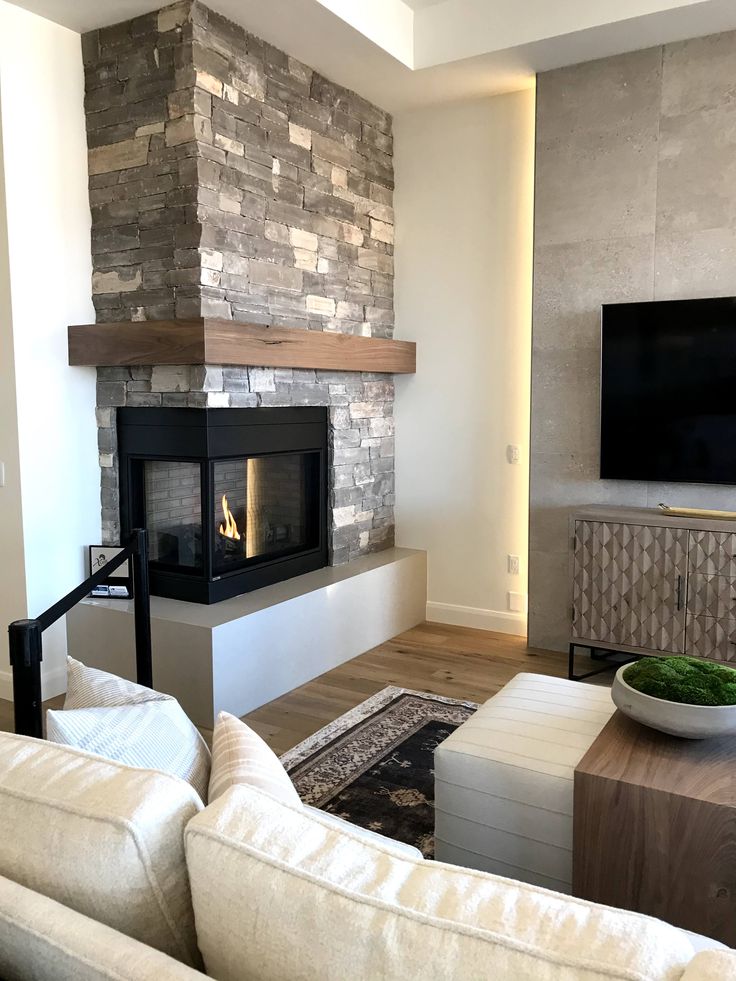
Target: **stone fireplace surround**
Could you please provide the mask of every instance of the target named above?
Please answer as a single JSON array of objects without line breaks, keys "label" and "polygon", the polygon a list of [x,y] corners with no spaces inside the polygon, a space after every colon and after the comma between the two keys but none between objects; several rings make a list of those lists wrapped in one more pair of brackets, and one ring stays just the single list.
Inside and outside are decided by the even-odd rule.
[{"label": "stone fireplace surround", "polygon": [[339,565],[363,554],[393,546],[394,464],[393,379],[379,374],[288,369],[172,366],[98,368],[98,443],[100,451],[103,543],[114,544],[120,540],[119,482],[116,418],[116,406],[213,407],[245,407],[307,405],[329,406],[329,564]]},{"label": "stone fireplace surround", "polygon": [[[93,291],[98,323],[209,318],[391,338],[393,331],[393,176],[390,116],[204,7],[189,1],[83,36],[92,219]],[[330,407],[330,564],[337,565],[393,544],[394,467],[393,382],[390,374],[224,365],[98,367],[98,424],[102,493],[103,540],[110,544],[120,539],[116,409],[121,406],[222,407],[317,405]]]}]

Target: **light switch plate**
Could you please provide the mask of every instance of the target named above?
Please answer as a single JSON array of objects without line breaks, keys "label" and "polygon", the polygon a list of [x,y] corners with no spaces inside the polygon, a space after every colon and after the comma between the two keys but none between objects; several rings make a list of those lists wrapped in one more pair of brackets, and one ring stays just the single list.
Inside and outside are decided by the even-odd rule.
[{"label": "light switch plate", "polygon": [[525,597],[523,593],[508,591],[508,609],[512,612],[525,612]]}]

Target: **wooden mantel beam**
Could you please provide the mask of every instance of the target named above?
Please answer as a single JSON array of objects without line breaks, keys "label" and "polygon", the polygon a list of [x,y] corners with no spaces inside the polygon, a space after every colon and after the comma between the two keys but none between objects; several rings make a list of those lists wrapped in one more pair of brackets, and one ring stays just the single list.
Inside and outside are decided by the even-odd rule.
[{"label": "wooden mantel beam", "polygon": [[414,373],[416,369],[416,346],[414,342],[365,337],[325,331],[265,326],[212,319],[107,323],[70,326],[68,332],[70,366],[125,366],[191,364],[254,366],[393,373]]}]

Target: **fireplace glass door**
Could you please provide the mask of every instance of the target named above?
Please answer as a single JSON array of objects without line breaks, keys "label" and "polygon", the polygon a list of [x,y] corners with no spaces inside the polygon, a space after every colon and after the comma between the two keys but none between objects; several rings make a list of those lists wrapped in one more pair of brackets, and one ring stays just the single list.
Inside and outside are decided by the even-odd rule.
[{"label": "fireplace glass door", "polygon": [[319,539],[318,511],[313,504],[319,498],[319,452],[268,455],[213,462],[214,516],[213,574],[217,576],[242,568],[256,561],[284,556],[317,546]]},{"label": "fireplace glass door", "polygon": [[149,533],[149,557],[151,562],[164,567],[184,572],[202,572],[202,536],[201,467],[199,463],[158,460],[147,460],[143,462],[145,507],[145,526]]}]

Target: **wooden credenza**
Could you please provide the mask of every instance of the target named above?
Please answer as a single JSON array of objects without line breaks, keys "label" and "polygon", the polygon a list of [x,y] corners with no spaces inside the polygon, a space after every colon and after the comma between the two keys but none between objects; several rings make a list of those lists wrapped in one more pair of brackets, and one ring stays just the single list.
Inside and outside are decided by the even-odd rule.
[{"label": "wooden credenza", "polygon": [[721,661],[736,661],[736,522],[672,517],[650,509],[587,508],[574,513],[571,520],[572,645],[649,654],[681,654]]}]

